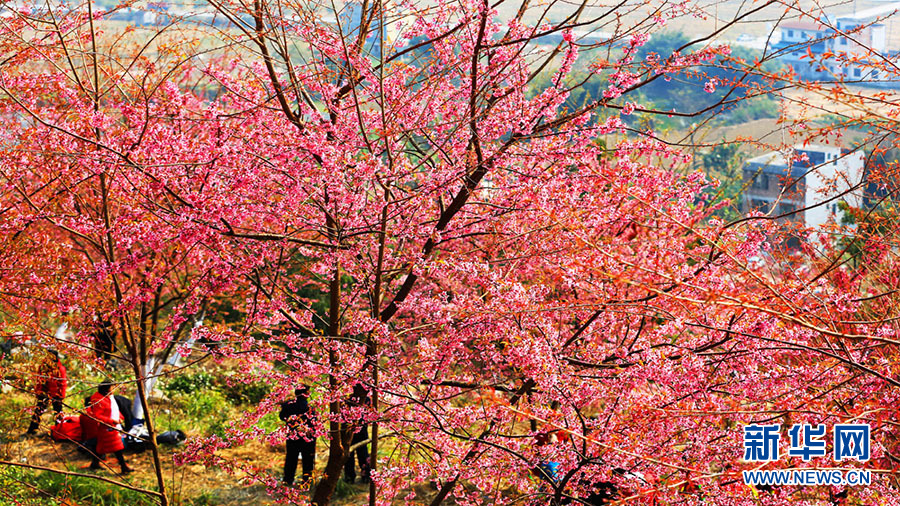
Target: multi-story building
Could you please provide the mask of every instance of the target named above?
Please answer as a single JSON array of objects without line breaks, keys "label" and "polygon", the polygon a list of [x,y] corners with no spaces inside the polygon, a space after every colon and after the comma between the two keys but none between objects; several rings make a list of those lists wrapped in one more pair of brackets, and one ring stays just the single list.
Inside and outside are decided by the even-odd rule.
[{"label": "multi-story building", "polygon": [[855,207],[860,207],[863,198],[864,156],[861,151],[848,151],[835,146],[813,145],[797,145],[787,154],[775,151],[758,156],[747,161],[743,169],[744,190],[740,209],[745,213],[755,210],[795,222],[806,227],[819,228],[829,222],[839,223],[843,214],[837,203],[844,201]]},{"label": "multi-story building", "polygon": [[[884,58],[896,58],[897,54],[886,47],[886,26],[881,21],[900,9],[900,2],[841,16],[823,16],[822,22],[804,21],[787,21],[778,26],[780,38],[769,47],[785,62],[789,63],[800,76],[808,79],[857,81],[868,84],[884,84],[892,86],[900,83],[879,71],[876,64],[884,64]],[[879,61],[869,61],[874,53]],[[824,59],[824,55],[834,55]]]}]

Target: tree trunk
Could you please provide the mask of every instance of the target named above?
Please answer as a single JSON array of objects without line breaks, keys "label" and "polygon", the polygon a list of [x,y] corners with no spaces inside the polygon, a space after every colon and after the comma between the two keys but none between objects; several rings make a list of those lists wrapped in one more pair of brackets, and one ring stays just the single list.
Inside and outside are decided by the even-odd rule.
[{"label": "tree trunk", "polygon": [[[345,437],[342,425],[338,420],[341,412],[341,403],[334,399],[329,404],[329,414],[331,419],[329,423],[329,452],[326,466],[322,480],[316,486],[311,503],[318,506],[325,506],[329,504],[341,474],[346,457],[346,449],[349,445],[349,437]],[[330,289],[329,328],[329,336],[333,338],[340,334],[340,301],[341,295],[340,274],[341,270],[339,264],[335,270]],[[328,354],[329,364],[332,370],[338,370],[336,353],[332,350]],[[333,375],[329,375],[330,394],[334,395],[338,390],[337,378]]]}]

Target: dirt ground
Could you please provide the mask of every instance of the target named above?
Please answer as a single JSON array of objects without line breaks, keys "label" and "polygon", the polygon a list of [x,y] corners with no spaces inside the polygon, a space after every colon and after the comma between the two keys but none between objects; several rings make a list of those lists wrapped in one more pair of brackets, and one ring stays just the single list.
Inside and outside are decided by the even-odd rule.
[{"label": "dirt ground", "polygon": [[[233,475],[218,467],[207,467],[196,464],[175,466],[172,457],[183,448],[168,446],[161,447],[164,472],[169,495],[174,505],[187,504],[204,496],[209,504],[228,506],[276,504],[276,498],[269,495],[265,486],[258,484],[249,484],[246,475],[239,473]],[[136,472],[126,477],[118,476],[118,465],[113,456],[107,456],[106,464],[109,468],[95,472],[88,469],[89,458],[78,452],[74,443],[53,441],[47,432],[42,430],[38,435],[7,443],[3,449],[4,457],[12,461],[88,474],[93,474],[122,481],[138,487],[156,490],[156,480],[150,450],[138,454],[126,452],[126,460]],[[221,451],[220,456],[252,463],[260,472],[275,478],[281,478],[284,455],[284,446],[270,446],[253,441],[236,448]],[[345,489],[345,495],[333,503],[339,505],[361,504],[367,501],[368,485],[357,484]],[[316,468],[320,470],[324,468],[327,451],[320,442]]]},{"label": "dirt ground", "polygon": [[[164,474],[175,504],[205,495],[212,498],[212,503],[221,505],[273,504],[262,486],[236,487],[235,482],[240,480],[241,476],[233,476],[219,468],[209,468],[199,465],[175,466],[172,458],[179,449],[165,446],[162,450]],[[88,467],[90,461],[86,456],[78,452],[75,444],[54,441],[44,432],[17,442],[9,443],[6,449],[10,460],[39,466],[66,469],[71,472],[94,474]],[[95,473],[101,476],[123,481],[135,486],[155,489],[156,478],[153,470],[152,457],[149,451],[138,454],[126,453],[126,460],[136,472],[124,478],[117,474],[118,466],[113,456],[107,456],[106,464],[109,468]],[[224,456],[244,459],[248,458],[260,464],[265,472],[280,475],[282,461],[276,448],[268,447],[255,443],[250,443],[242,447],[224,452]]]}]

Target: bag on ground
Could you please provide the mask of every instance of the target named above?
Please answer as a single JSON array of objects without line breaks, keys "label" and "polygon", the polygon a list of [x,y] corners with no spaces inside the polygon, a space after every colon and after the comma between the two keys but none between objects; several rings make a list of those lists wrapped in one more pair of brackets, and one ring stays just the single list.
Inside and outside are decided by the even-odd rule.
[{"label": "bag on ground", "polygon": [[65,416],[55,425],[51,428],[50,433],[52,439],[56,441],[80,441],[82,436],[82,432],[78,417],[72,416]]},{"label": "bag on ground", "polygon": [[159,444],[180,445],[186,440],[186,436],[184,432],[180,430],[176,430],[174,431],[167,431],[162,433],[157,436],[157,443]]},{"label": "bag on ground", "polygon": [[142,425],[133,425],[124,437],[124,444],[129,451],[140,452],[146,450],[149,437],[149,431]]}]

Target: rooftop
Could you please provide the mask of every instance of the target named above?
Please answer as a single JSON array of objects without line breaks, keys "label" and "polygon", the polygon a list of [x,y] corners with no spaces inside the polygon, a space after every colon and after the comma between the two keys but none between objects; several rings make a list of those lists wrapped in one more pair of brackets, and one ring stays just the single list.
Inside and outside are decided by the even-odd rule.
[{"label": "rooftop", "polygon": [[850,14],[836,16],[836,19],[843,20],[873,21],[877,18],[884,18],[900,11],[900,2],[894,2],[881,6],[875,7]]},{"label": "rooftop", "polygon": [[[797,178],[802,177],[808,171],[811,166],[825,163],[824,153],[838,154],[842,151],[840,147],[813,144],[807,145],[800,144],[793,146],[794,150],[808,153],[810,160],[807,162],[795,160],[791,168],[791,173],[792,177]],[[783,153],[779,151],[772,151],[747,160],[746,166],[755,166],[765,173],[772,174],[787,174],[787,168],[788,164]],[[819,154],[819,156],[814,156],[814,154]]]},{"label": "rooftop", "polygon": [[824,31],[832,29],[820,23],[809,21],[802,21],[794,20],[792,21],[786,21],[777,25],[783,29],[790,29],[808,31]]},{"label": "rooftop", "polygon": [[748,165],[750,163],[764,165],[786,165],[785,158],[781,152],[773,151],[747,160]]}]

